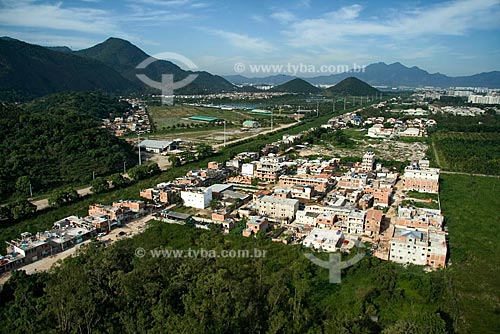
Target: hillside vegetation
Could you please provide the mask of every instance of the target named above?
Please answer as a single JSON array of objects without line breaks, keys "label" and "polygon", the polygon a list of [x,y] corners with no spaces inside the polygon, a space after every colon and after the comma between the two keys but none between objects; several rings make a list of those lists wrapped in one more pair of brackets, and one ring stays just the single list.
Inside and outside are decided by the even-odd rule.
[{"label": "hillside vegetation", "polygon": [[0,153],[2,157],[0,161],[0,198],[6,198],[16,193],[16,181],[21,177],[27,177],[37,191],[65,184],[79,183],[91,181],[93,171],[97,175],[106,175],[122,170],[124,161],[129,166],[133,166],[136,160],[131,146],[108,133],[105,129],[99,128],[100,124],[93,116],[102,116],[120,112],[120,103],[109,103],[108,98],[93,95],[85,96],[77,94],[50,96],[45,100],[36,101],[24,108],[8,104],[0,104]]}]

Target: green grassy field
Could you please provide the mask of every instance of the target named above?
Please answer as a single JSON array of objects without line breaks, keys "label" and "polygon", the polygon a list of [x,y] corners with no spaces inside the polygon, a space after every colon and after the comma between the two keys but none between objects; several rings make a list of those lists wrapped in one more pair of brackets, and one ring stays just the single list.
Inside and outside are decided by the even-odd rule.
[{"label": "green grassy field", "polygon": [[244,112],[238,111],[221,110],[214,108],[197,107],[184,105],[176,105],[174,106],[152,106],[148,107],[148,111],[158,129],[160,130],[164,127],[185,123],[190,124],[195,122],[187,120],[188,117],[198,115],[219,118],[227,120],[229,122],[235,122],[239,123],[247,119],[254,119],[254,117]]},{"label": "green grassy field", "polygon": [[449,230],[449,248],[450,262],[446,271],[449,278],[449,287],[456,299],[448,302],[458,309],[459,317],[456,321],[456,327],[459,333],[500,333],[500,280],[499,276],[500,264],[500,259],[498,255],[500,251],[500,226],[497,212],[500,205],[500,198],[498,194],[500,187],[500,179],[488,177],[442,174],[441,195],[441,204],[445,220],[445,225]]}]

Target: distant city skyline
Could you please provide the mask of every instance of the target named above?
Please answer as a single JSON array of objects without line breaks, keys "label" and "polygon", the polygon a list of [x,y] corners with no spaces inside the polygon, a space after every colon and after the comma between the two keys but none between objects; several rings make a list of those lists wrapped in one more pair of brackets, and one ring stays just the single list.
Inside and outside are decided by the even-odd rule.
[{"label": "distant city skyline", "polygon": [[[81,0],[64,1],[0,0],[0,35],[16,38],[30,43],[49,46],[68,46],[75,50],[90,47],[112,36],[128,40],[151,55],[167,51],[179,53],[191,59],[199,69],[222,75],[241,74],[247,76],[266,76],[280,73],[252,73],[248,71],[249,65],[288,65],[338,68],[342,65],[400,62],[407,66],[417,66],[431,73],[438,72],[452,76],[468,75],[500,69],[500,0],[428,1],[330,1],[314,0],[276,1],[148,0],[123,1]],[[301,77],[335,74],[326,72],[312,74],[296,73]],[[235,72],[235,64],[246,64],[246,71]]]}]

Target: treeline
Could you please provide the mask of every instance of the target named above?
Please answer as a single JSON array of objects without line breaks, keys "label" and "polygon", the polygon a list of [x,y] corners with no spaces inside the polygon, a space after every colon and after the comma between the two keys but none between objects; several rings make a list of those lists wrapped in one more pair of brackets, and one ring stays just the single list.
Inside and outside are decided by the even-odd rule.
[{"label": "treeline", "polygon": [[[155,223],[142,234],[119,242],[107,248],[96,241],[88,245],[84,256],[69,258],[49,273],[26,275],[22,272],[15,272],[0,294],[0,333],[79,333],[83,332],[104,333],[335,333],[434,334],[452,332],[446,282],[443,271],[426,273],[420,268],[410,266],[406,268],[368,256],[344,272],[341,285],[328,282],[328,270],[315,265],[305,258],[301,247],[278,244],[265,240],[201,231],[190,227]],[[261,257],[182,257],[152,257],[150,251],[159,247],[187,251],[191,249],[212,251],[219,255],[222,250],[259,250]],[[134,256],[138,246],[145,249],[145,257]]]},{"label": "treeline", "polygon": [[108,175],[122,170],[124,162],[128,166],[134,166],[136,160],[133,147],[127,143],[111,135],[107,130],[99,128],[100,123],[82,110],[88,110],[88,113],[94,114],[84,102],[78,109],[66,108],[63,104],[59,107],[54,106],[42,109],[43,102],[35,102],[40,104],[33,104],[24,108],[11,104],[0,104],[0,167],[0,198],[5,199],[14,195],[26,198],[29,194],[29,183],[36,192],[47,190],[65,184],[83,183],[88,182],[92,179],[92,175]]}]

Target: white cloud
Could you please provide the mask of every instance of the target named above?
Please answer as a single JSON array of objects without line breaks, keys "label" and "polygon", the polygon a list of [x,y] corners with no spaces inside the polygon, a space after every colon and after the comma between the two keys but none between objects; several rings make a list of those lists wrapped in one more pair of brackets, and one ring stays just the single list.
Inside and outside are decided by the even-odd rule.
[{"label": "white cloud", "polygon": [[62,8],[62,2],[54,5],[48,4],[37,4],[31,1],[3,1],[0,13],[0,24],[8,26],[34,28],[45,28],[58,30],[83,32],[96,34],[117,33],[119,29],[109,18],[109,13],[103,10],[91,8]]},{"label": "white cloud", "polygon": [[363,19],[360,15],[363,8],[359,5],[354,5],[343,7],[336,11],[327,13],[317,18],[293,22],[288,30],[284,31],[289,43],[294,46],[331,45],[343,40],[356,37],[382,36],[395,39],[402,38],[412,38],[424,36],[449,35],[463,35],[474,29],[496,27],[500,26],[500,0],[464,0],[462,1],[451,1],[431,6],[415,8],[411,11],[403,11],[392,13],[386,20]]},{"label": "white cloud", "polygon": [[296,18],[294,14],[288,11],[278,11],[280,12],[275,12],[270,15],[271,17],[272,18],[284,24],[289,23],[296,20]]},{"label": "white cloud", "polygon": [[271,52],[275,50],[272,44],[262,39],[253,37],[246,35],[230,32],[222,30],[214,30],[210,29],[208,31],[214,34],[223,38],[227,41],[232,45],[240,49],[248,50],[258,52]]}]

